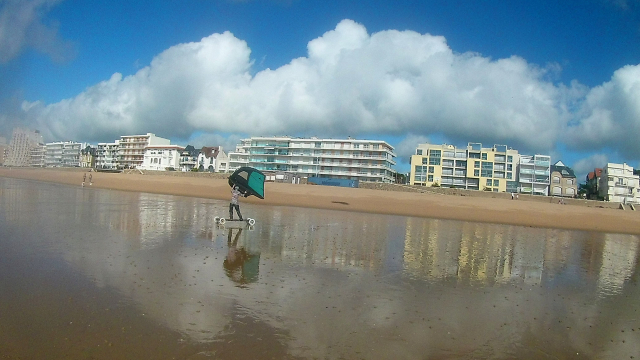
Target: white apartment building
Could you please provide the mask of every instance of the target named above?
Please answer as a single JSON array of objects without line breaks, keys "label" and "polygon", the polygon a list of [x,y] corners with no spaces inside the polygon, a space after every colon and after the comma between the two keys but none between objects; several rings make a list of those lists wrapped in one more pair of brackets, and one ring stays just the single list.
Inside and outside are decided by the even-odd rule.
[{"label": "white apartment building", "polygon": [[138,169],[145,170],[165,171],[168,170],[178,170],[180,167],[180,160],[182,151],[184,151],[184,147],[176,145],[150,145],[145,148],[142,164],[137,166]]},{"label": "white apartment building", "polygon": [[148,133],[145,135],[137,135],[121,136],[119,141],[118,162],[118,167],[130,169],[136,168],[142,165],[144,159],[145,149],[148,146],[163,145],[170,145],[170,140],[156,136],[156,134]]},{"label": "white apartment building", "polygon": [[426,144],[418,144],[415,154],[411,156],[411,170],[409,182],[411,185],[432,186],[436,184],[443,187],[500,192],[517,192],[517,177],[516,166],[519,160],[518,151],[509,148],[505,145],[495,145],[491,147],[483,147],[481,143],[469,143],[465,148],[447,144]]},{"label": "white apartment building", "polygon": [[31,149],[31,161],[30,166],[35,167],[45,167],[46,145],[42,144],[39,144]]},{"label": "white apartment building", "polygon": [[99,143],[97,147],[96,154],[96,162],[95,167],[98,169],[114,169],[118,168],[118,160],[119,144],[119,140],[117,140],[113,143]]},{"label": "white apartment building", "polygon": [[636,204],[640,204],[640,181],[639,176],[633,174],[633,168],[625,163],[623,164],[609,163],[603,168],[599,183],[599,195],[607,201],[616,202],[627,204],[631,203]]},{"label": "white apartment building", "polygon": [[88,145],[85,143],[81,143],[70,141],[65,142],[55,142],[46,144],[45,157],[45,166],[50,167],[80,167],[80,163],[81,151]]},{"label": "white apartment building", "polygon": [[518,169],[519,193],[541,195],[547,196],[549,194],[550,176],[550,168],[551,164],[550,156],[544,155],[520,155]]},{"label": "white apartment building", "polygon": [[394,160],[395,155],[393,146],[384,141],[375,140],[337,139],[299,138],[284,136],[280,137],[253,137],[249,139],[243,139],[234,152],[229,152],[229,172],[241,166],[250,166],[262,171],[286,172],[305,177],[314,176],[331,178],[390,183],[394,182],[394,172],[392,167],[396,164]]},{"label": "white apartment building", "polygon": [[31,166],[31,150],[39,145],[43,144],[43,138],[38,130],[31,130],[20,128],[16,128],[13,132],[5,165],[8,166]]}]

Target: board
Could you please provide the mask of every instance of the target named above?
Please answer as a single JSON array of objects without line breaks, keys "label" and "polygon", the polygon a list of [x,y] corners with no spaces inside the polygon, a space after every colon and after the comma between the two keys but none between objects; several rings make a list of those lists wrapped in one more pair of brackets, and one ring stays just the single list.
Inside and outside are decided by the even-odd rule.
[{"label": "board", "polygon": [[214,218],[214,222],[221,225],[229,224],[227,225],[236,224],[241,224],[245,223],[249,225],[254,225],[255,223],[255,219],[249,218],[241,220],[234,219],[230,219],[218,217],[217,216]]}]

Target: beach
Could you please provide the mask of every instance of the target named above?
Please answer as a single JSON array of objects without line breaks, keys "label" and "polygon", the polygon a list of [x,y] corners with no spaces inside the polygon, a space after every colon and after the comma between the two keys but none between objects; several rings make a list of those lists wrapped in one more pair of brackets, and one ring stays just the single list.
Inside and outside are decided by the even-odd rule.
[{"label": "beach", "polygon": [[[521,197],[517,200],[479,196],[464,196],[446,195],[430,192],[410,192],[295,184],[266,182],[265,187],[265,200],[252,197],[241,199],[241,204],[246,203],[260,205],[287,206],[430,218],[560,229],[630,234],[640,234],[640,211],[622,210],[607,207],[592,207],[560,204],[550,201],[528,201]],[[67,170],[23,168],[0,168],[0,177],[5,177],[50,182],[81,187],[83,174],[87,174],[86,188],[92,188],[164,194],[223,200],[230,199],[230,190],[226,179],[192,176],[170,176],[126,173],[85,172],[81,169]],[[92,177],[92,184],[87,180],[90,173]]]}]

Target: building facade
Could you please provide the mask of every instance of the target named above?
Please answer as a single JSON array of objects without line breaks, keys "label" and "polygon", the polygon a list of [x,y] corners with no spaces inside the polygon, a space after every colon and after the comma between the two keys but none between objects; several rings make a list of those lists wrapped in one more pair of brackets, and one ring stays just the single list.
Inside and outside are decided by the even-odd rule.
[{"label": "building facade", "polygon": [[43,138],[38,130],[30,130],[21,128],[17,128],[13,131],[7,158],[5,162],[5,166],[31,166],[31,150],[39,145],[43,144]]},{"label": "building facade", "polygon": [[193,145],[187,145],[180,155],[180,170],[184,172],[188,171],[192,171],[196,167],[199,151],[195,149]]},{"label": "building facade", "polygon": [[385,141],[374,140],[338,139],[298,138],[286,136],[282,137],[255,137],[241,140],[235,151],[229,153],[229,172],[241,166],[250,166],[262,171],[291,173],[304,177],[314,176],[341,179],[390,183],[394,182],[395,171],[391,167],[395,165],[395,157],[394,148]]},{"label": "building facade", "polygon": [[223,150],[221,146],[215,147],[203,147],[200,151],[197,157],[197,166],[199,171],[218,172],[228,172],[228,156]]},{"label": "building facade", "polygon": [[86,144],[70,141],[66,142],[55,142],[46,144],[45,157],[45,166],[50,167],[80,167],[80,163],[81,151],[88,145]]},{"label": "building facade", "polygon": [[518,170],[519,192],[524,194],[541,195],[545,196],[549,195],[550,175],[550,156],[546,155],[520,155],[518,166]]},{"label": "building facade", "polygon": [[145,153],[145,148],[149,146],[164,145],[170,145],[170,140],[156,136],[156,134],[148,133],[145,135],[137,135],[121,136],[119,142],[117,163],[119,168],[128,169],[135,169],[143,164]]},{"label": "building facade", "polygon": [[415,153],[411,158],[411,170],[409,182],[411,185],[432,186],[438,186],[474,190],[480,190],[498,192],[517,192],[517,175],[516,168],[519,158],[517,150],[510,149],[505,145],[495,145],[491,147],[483,147],[481,143],[468,143],[467,147],[457,147],[447,144],[419,144]]},{"label": "building facade", "polygon": [[119,139],[112,143],[100,143],[97,145],[95,167],[98,169],[117,169],[118,167]]},{"label": "building facade", "polygon": [[82,149],[81,152],[80,163],[80,167],[85,168],[95,168],[96,160],[96,153],[97,149],[94,147],[89,145]]},{"label": "building facade", "polygon": [[172,170],[178,170],[180,167],[180,155],[185,148],[177,145],[150,145],[145,148],[142,164],[137,166],[136,169],[147,170],[163,171]]},{"label": "building facade", "polygon": [[39,144],[31,149],[31,161],[30,166],[35,167],[45,167],[46,145],[42,144]]},{"label": "building facade", "polygon": [[640,180],[638,175],[634,175],[634,170],[631,166],[624,164],[609,163],[603,168],[598,188],[600,197],[606,201],[617,202],[625,204],[640,204]]},{"label": "building facade", "polygon": [[575,174],[573,170],[562,163],[562,161],[558,161],[550,167],[551,180],[550,185],[549,192],[551,196],[572,197],[578,196],[578,186]]}]

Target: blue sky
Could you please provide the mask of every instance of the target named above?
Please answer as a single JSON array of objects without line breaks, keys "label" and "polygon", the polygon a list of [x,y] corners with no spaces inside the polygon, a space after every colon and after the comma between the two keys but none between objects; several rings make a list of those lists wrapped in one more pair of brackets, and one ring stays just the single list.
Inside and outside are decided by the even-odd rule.
[{"label": "blue sky", "polygon": [[120,135],[153,132],[179,145],[222,145],[230,151],[239,138],[255,135],[285,135],[385,139],[397,148],[398,171],[408,171],[407,159],[419,142],[505,144],[527,154],[548,154],[574,168],[582,181],[586,172],[614,161],[640,166],[640,4],[639,0],[530,1],[426,1],[184,0],[178,1],[0,0],[0,135],[9,139],[15,125],[39,129],[48,141],[73,140],[93,143],[114,141]]}]

